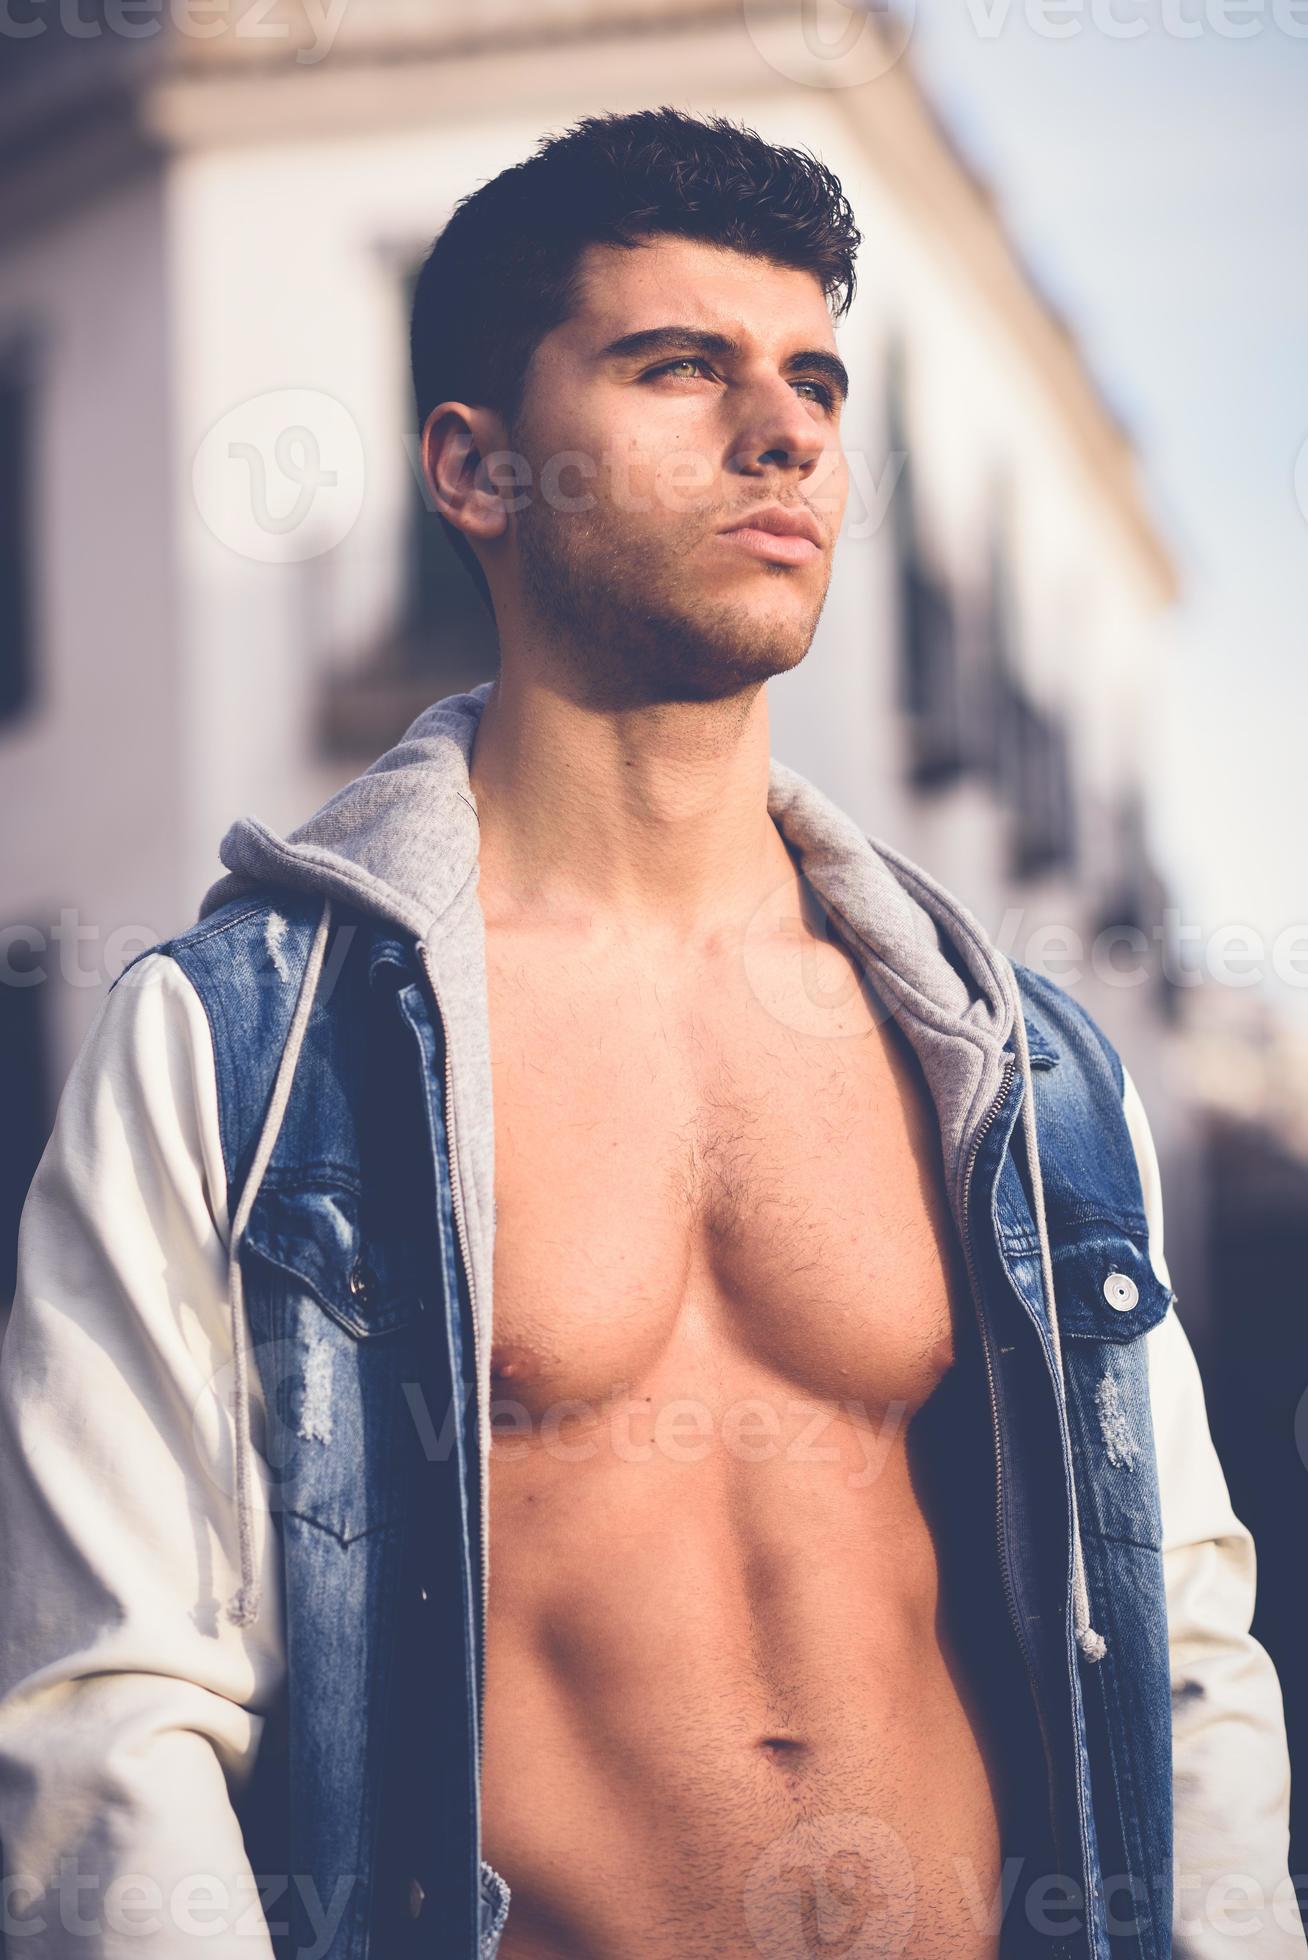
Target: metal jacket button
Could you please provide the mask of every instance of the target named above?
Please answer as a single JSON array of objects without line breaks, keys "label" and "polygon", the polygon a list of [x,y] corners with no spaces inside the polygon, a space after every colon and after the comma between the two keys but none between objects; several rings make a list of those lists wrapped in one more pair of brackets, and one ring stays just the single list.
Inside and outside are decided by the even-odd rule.
[{"label": "metal jacket button", "polygon": [[356,1262],[350,1273],[348,1283],[351,1294],[365,1300],[373,1282],[373,1274],[365,1262],[361,1260]]},{"label": "metal jacket button", "polygon": [[1124,1312],[1134,1308],[1138,1302],[1139,1294],[1137,1285],[1129,1275],[1114,1271],[1109,1274],[1103,1283],[1103,1293],[1106,1300],[1113,1309]]}]

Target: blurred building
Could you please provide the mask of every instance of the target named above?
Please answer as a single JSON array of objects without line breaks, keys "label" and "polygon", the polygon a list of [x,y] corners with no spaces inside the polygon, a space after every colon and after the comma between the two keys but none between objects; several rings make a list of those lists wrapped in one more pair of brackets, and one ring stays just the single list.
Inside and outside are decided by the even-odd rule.
[{"label": "blurred building", "polygon": [[[65,1070],[109,979],[133,950],[192,918],[227,823],[247,811],[285,829],[393,740],[431,698],[494,671],[491,625],[418,490],[406,343],[409,282],[456,198],[583,113],[669,103],[747,121],[771,139],[810,147],[839,172],[865,236],[856,304],[837,332],[854,385],[845,425],[853,485],[828,603],[808,661],[772,687],[775,751],[951,885],[1013,952],[1071,984],[1119,1041],[1150,1108],[1177,1208],[1168,1233],[1184,1265],[1186,1189],[1156,934],[1162,895],[1145,843],[1151,709],[1173,572],[1140,500],[1130,445],[1090,383],[1071,336],[1022,267],[985,187],[968,171],[890,43],[862,86],[831,88],[827,64],[790,40],[790,8],[755,0],[504,0],[490,8],[374,0],[345,9],[329,47],[299,6],[232,10],[221,32],[182,31],[163,11],[131,36],[83,4],[79,38],[55,29],[20,42],[1,81],[8,153],[0,212],[0,799],[0,939],[14,984],[0,990],[0,1048],[16,1111],[0,1202],[8,1236]],[[1095,941],[1106,926],[1134,930],[1145,953],[1120,985]]]}]

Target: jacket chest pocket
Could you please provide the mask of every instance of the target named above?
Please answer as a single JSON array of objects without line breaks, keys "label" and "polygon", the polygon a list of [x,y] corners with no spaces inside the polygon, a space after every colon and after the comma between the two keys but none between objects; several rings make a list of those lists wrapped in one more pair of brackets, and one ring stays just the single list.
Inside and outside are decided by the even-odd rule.
[{"label": "jacket chest pocket", "polygon": [[370,1235],[361,1225],[358,1195],[342,1186],[298,1184],[292,1188],[263,1188],[253,1208],[242,1252],[251,1334],[266,1410],[261,1448],[268,1470],[270,1505],[285,1517],[302,1519],[346,1546],[395,1522],[403,1513],[414,1453],[429,1422],[420,1362],[426,1325],[420,1246],[393,1233]]},{"label": "jacket chest pocket", "polygon": [[[1143,1338],[1164,1318],[1176,1295],[1155,1274],[1148,1255],[1147,1229],[1141,1219],[1097,1217],[1066,1224],[1050,1236],[1071,1441],[1078,1472],[1078,1501],[1083,1530],[1157,1551],[1161,1544],[1161,1521],[1149,1386],[1149,1343]],[[1040,1288],[1037,1247],[1009,1259],[1022,1292]]]}]

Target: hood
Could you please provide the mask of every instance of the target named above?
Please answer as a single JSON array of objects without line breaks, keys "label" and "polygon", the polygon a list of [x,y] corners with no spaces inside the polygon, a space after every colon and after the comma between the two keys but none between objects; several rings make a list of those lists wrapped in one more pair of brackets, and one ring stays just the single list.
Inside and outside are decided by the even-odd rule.
[{"label": "hood", "polygon": [[[336,899],[408,929],[423,943],[434,966],[467,1094],[456,1113],[469,1145],[469,1169],[478,1212],[489,1218],[492,1176],[491,1139],[477,1113],[489,1094],[483,931],[477,902],[478,818],[469,776],[476,726],[492,682],[432,703],[402,738],[283,839],[254,816],[237,819],[224,834],[218,854],[228,871],[207,889],[198,911],[201,919],[230,899],[271,883]],[[774,758],[770,764],[768,808],[808,882],[917,1052],[935,1103],[949,1185],[956,1198],[970,1132],[997,1092],[1018,1003],[1011,966],[969,911],[909,859],[869,836],[810,782]]]},{"label": "hood", "polygon": [[[362,909],[413,933],[429,964],[449,1038],[456,1178],[465,1203],[469,1262],[484,1368],[490,1364],[494,1159],[484,931],[478,896],[478,820],[469,767],[477,727],[492,681],[432,703],[391,747],[283,839],[253,816],[233,822],[219,845],[226,872],[203,894],[199,918],[257,887],[271,884],[316,893],[325,903],[300,1002],[307,1020],[333,901]],[[1024,1082],[1023,1121],[1042,1243],[1047,1308],[1057,1355],[1058,1332],[1036,1151],[1026,1028],[1013,966],[968,910],[920,867],[858,826],[810,782],[773,757],[769,764],[768,810],[817,898],[918,1056],[935,1107],[953,1216],[960,1229],[964,1172],[973,1136],[1000,1089],[1014,1046]],[[250,1203],[257,1187],[256,1164],[246,1182]],[[241,1284],[233,1248],[234,1285]]]}]

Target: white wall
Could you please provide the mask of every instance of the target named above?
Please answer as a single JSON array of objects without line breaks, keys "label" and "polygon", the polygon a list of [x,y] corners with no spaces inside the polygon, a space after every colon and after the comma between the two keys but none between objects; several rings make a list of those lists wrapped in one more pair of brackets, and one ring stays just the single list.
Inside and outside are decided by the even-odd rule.
[{"label": "white wall", "polygon": [[92,938],[48,942],[56,1074],[61,1079],[108,980],[134,951],[189,916],[174,843],[186,793],[178,745],[179,653],[169,469],[172,299],[164,260],[161,181],[152,171],[85,203],[75,217],[7,249],[0,263],[0,340],[17,326],[35,329],[41,349],[31,490],[38,701],[22,719],[0,724],[0,791],[7,820],[0,828],[0,927],[26,921],[46,933],[67,906]]}]

